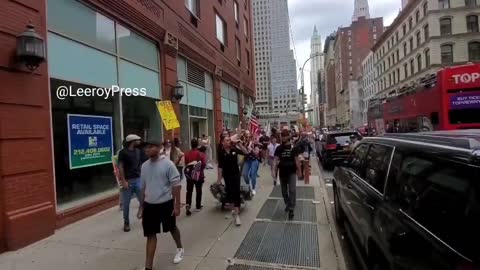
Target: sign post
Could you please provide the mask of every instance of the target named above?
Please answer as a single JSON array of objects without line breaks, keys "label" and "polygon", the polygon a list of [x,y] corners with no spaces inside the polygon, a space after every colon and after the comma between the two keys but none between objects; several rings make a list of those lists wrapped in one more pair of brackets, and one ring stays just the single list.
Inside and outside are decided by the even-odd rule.
[{"label": "sign post", "polygon": [[76,169],[86,167],[95,166],[112,162],[113,150],[113,132],[112,117],[89,115],[67,114],[68,130],[69,156],[69,165],[70,169]]}]

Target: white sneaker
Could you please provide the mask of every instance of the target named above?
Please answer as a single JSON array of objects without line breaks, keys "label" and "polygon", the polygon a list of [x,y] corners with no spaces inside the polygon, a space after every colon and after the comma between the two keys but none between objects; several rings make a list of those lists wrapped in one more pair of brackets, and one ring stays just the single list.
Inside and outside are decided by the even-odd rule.
[{"label": "white sneaker", "polygon": [[178,249],[177,250],[173,263],[174,261],[174,264],[179,264],[183,259],[184,253],[184,249],[182,248]]},{"label": "white sneaker", "polygon": [[252,195],[256,195],[256,191],[254,190],[252,190]]},{"label": "white sneaker", "polygon": [[236,226],[241,226],[241,221],[239,216],[240,215],[232,211],[232,213],[235,223]]}]

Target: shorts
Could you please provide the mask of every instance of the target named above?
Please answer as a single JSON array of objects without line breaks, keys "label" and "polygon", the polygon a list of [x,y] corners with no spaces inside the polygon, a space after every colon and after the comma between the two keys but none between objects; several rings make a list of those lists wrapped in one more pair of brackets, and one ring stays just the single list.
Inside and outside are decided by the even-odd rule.
[{"label": "shorts", "polygon": [[[146,237],[158,234],[162,231],[164,233],[173,231],[176,227],[176,218],[173,214],[174,208],[174,200],[171,200],[164,203],[158,204],[151,204],[144,202],[143,216],[142,220],[142,224],[144,232],[144,236]],[[159,228],[162,227],[162,230]]]}]

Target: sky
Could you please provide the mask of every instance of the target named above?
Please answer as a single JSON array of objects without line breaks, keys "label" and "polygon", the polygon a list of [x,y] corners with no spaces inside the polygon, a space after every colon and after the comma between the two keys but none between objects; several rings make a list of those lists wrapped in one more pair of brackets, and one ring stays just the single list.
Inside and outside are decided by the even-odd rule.
[{"label": "sky", "polygon": [[[322,40],[322,46],[324,46],[325,38],[340,26],[344,27],[350,25],[353,12],[354,0],[288,0],[290,21],[292,29],[298,70],[310,56],[310,40],[313,33],[314,26],[315,24]],[[384,25],[389,26],[399,12],[401,5],[401,0],[369,0],[370,13],[370,17],[384,17]],[[310,90],[310,66],[307,62],[304,75],[305,77],[305,90],[309,98]],[[300,80],[298,85],[300,88]]]}]

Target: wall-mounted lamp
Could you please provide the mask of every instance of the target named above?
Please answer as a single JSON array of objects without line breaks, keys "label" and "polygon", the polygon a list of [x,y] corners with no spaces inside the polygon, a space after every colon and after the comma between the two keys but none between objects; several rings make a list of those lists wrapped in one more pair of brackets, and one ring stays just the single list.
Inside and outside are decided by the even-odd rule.
[{"label": "wall-mounted lamp", "polygon": [[243,115],[246,116],[247,116],[248,112],[248,110],[246,106],[245,105],[242,109]]},{"label": "wall-mounted lamp", "polygon": [[35,31],[35,28],[31,22],[27,26],[27,30],[17,36],[16,45],[16,55],[19,63],[25,64],[28,69],[33,72],[38,68],[41,63],[45,61],[45,42],[43,38]]},{"label": "wall-mounted lamp", "polygon": [[184,96],[184,89],[183,85],[179,84],[181,83],[177,81],[177,83],[175,87],[173,87],[172,92],[173,90],[172,96],[174,100],[180,102],[181,100]]}]

